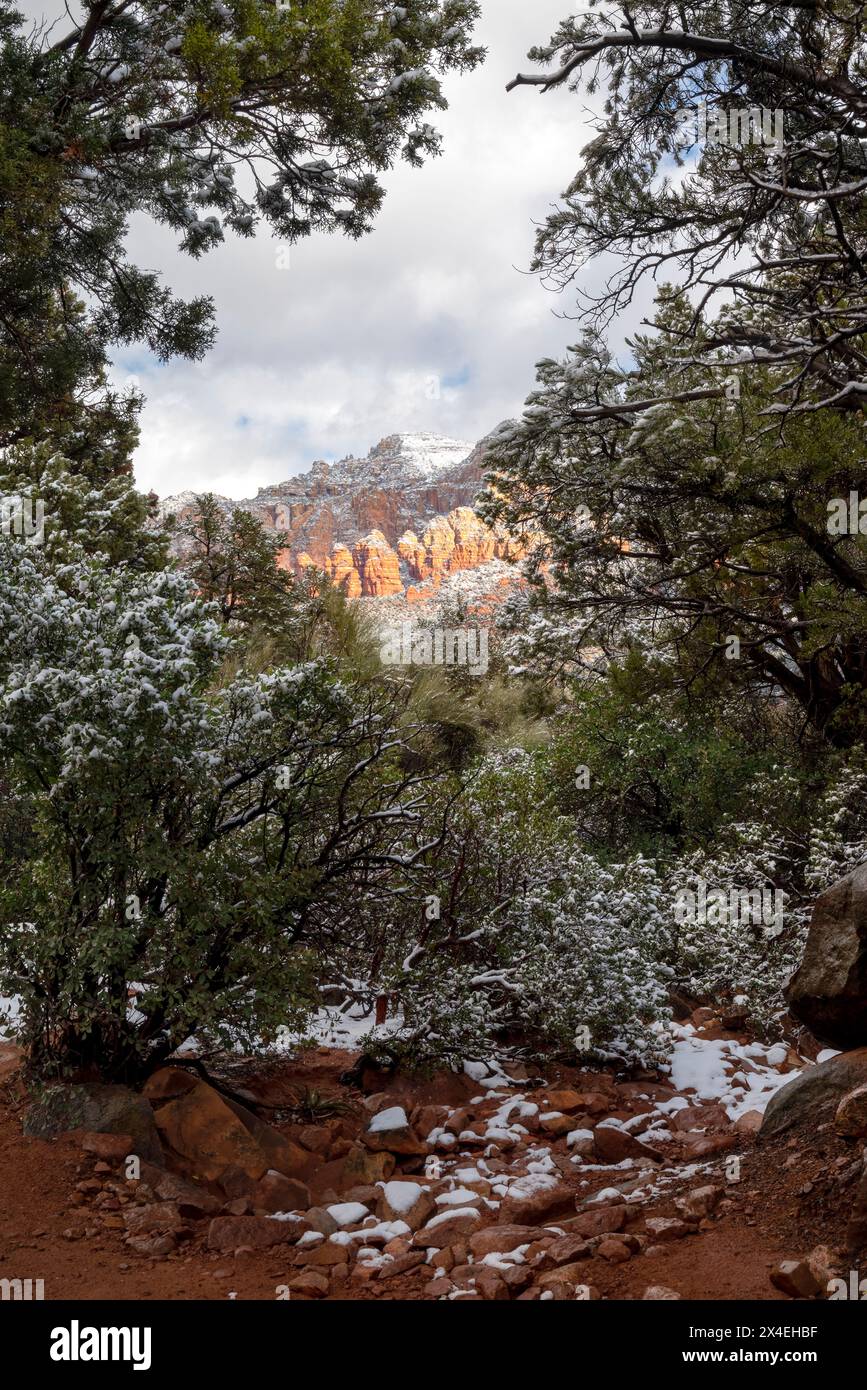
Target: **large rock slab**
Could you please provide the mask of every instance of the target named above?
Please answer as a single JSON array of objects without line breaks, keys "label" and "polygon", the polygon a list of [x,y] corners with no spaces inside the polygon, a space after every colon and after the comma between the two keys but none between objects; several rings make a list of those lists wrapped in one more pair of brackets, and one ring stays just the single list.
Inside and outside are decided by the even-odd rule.
[{"label": "large rock slab", "polygon": [[867,868],[865,863],[816,898],[803,961],[787,987],[786,996],[792,1014],[808,1026],[818,1039],[841,1049],[857,1048],[867,1043]]},{"label": "large rock slab", "polygon": [[270,1217],[245,1216],[241,1217],[217,1216],[209,1224],[207,1239],[208,1248],[217,1251],[231,1251],[245,1246],[258,1250],[281,1244],[295,1243],[307,1227],[302,1220],[294,1222],[280,1221]]},{"label": "large rock slab", "polygon": [[151,1106],[144,1097],[123,1086],[94,1083],[53,1084],[42,1091],[29,1110],[24,1122],[24,1134],[42,1137],[78,1130],[100,1133],[130,1135],[132,1143],[131,1152],[149,1162],[163,1166],[164,1156]]},{"label": "large rock slab", "polygon": [[208,1181],[218,1181],[227,1169],[237,1168],[254,1181],[264,1176],[270,1165],[257,1141],[212,1088],[201,1083],[186,1094],[160,1107],[156,1112],[156,1122],[167,1148],[189,1166],[192,1176]]},{"label": "large rock slab", "polygon": [[216,1183],[230,1196],[246,1195],[271,1169],[291,1179],[305,1179],[315,1161],[314,1156],[229,1098],[222,1096],[204,1082],[197,1081],[193,1087],[159,1107],[155,1113],[156,1125],[175,1164],[193,1178]]},{"label": "large rock slab", "polygon": [[267,1160],[267,1167],[293,1179],[304,1181],[309,1177],[319,1161],[315,1155],[281,1133],[240,1104],[227,1097],[223,1101],[256,1142]]},{"label": "large rock slab", "polygon": [[773,1095],[766,1109],[759,1136],[763,1138],[780,1133],[807,1116],[817,1124],[833,1118],[838,1104],[843,1096],[867,1081],[867,1046],[840,1055],[822,1063],[808,1067]]}]

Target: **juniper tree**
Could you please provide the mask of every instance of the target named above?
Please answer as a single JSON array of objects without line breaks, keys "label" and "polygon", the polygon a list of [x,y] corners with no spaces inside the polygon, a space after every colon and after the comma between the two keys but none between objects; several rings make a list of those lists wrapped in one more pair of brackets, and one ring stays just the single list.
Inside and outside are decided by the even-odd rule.
[{"label": "juniper tree", "polygon": [[439,136],[426,116],[445,105],[439,78],[450,69],[470,70],[483,56],[469,36],[479,8],[475,0],[412,0],[403,6],[369,0],[90,0],[67,33],[43,26],[28,28],[9,0],[0,0],[0,444],[32,434],[39,420],[99,369],[111,344],[142,342],[160,358],[202,355],[214,336],[209,299],[177,299],[156,275],[131,264],[123,246],[131,214],[141,212],[172,229],[183,252],[199,257],[230,234],[250,237],[261,222],[289,243],[318,230],[358,237],[369,229],[384,197],[379,175],[400,157],[416,165],[439,150]]},{"label": "juniper tree", "polygon": [[[682,294],[664,293],[654,332],[634,338],[632,367],[620,367],[605,344],[591,334],[562,361],[544,360],[521,421],[500,428],[487,458],[491,485],[483,510],[488,517],[537,537],[530,564],[533,597],[524,645],[562,671],[622,659],[628,650],[640,653],[659,689],[738,691],[764,700],[785,694],[827,738],[844,745],[863,737],[867,715],[867,540],[860,532],[829,532],[830,510],[864,474],[860,423],[850,413],[833,411],[790,417],[782,432],[763,425],[771,370],[737,371],[720,359],[710,386],[705,369],[672,361],[693,314]],[[699,348],[719,330],[700,322],[694,332]]]},{"label": "juniper tree", "polygon": [[280,602],[291,583],[291,576],[277,564],[286,541],[269,537],[260,522],[242,507],[226,511],[213,494],[205,494],[197,498],[193,510],[184,521],[173,525],[178,542],[183,549],[185,567],[202,598],[218,605],[223,622],[239,621],[247,625],[275,623],[279,620]]},{"label": "juniper tree", "polygon": [[[560,288],[577,284],[580,302],[599,328],[630,303],[641,281],[669,279],[693,289],[697,310],[724,297],[730,307],[711,338],[696,342],[698,320],[687,326],[675,353],[688,363],[721,348],[734,350],[741,360],[780,368],[768,383],[770,411],[813,410],[827,405],[858,411],[867,398],[865,220],[867,177],[867,56],[864,4],[845,1],[756,4],[756,0],[620,3],[595,3],[563,21],[549,43],[529,54],[544,71],[520,74],[511,85],[604,94],[594,137],[584,148],[575,178],[538,233],[535,266]],[[583,267],[602,256],[616,267],[601,292],[585,293],[579,279]],[[761,113],[779,113],[772,144],[761,133]],[[691,117],[701,110],[709,114],[707,139],[701,140]]]},{"label": "juniper tree", "polygon": [[3,766],[2,836],[5,868],[0,893],[0,993],[22,1001],[21,1037],[35,1075],[90,1074],[112,1079],[142,1077],[193,1033],[201,1044],[272,1040],[281,1026],[300,1022],[316,1000],[313,950],[329,961],[358,940],[367,919],[381,919],[393,897],[400,905],[438,832],[429,833],[425,818],[426,777],[409,769],[411,740],[383,699],[340,678],[331,662],[315,659],[261,673],[225,664],[230,648],[216,609],[195,597],[186,576],[168,569],[142,574],[97,554],[54,565],[45,548],[0,536],[0,754]]},{"label": "juniper tree", "polygon": [[46,555],[58,567],[83,554],[103,556],[108,562],[141,571],[160,569],[168,563],[168,538],[158,523],[155,496],[139,494],[134,485],[132,455],[138,440],[138,397],[120,395],[106,388],[101,397],[93,396],[85,406],[75,403],[57,413],[36,441],[28,438],[6,448],[0,455],[0,498],[4,499],[8,523],[10,507],[41,508],[43,516],[42,537]]}]

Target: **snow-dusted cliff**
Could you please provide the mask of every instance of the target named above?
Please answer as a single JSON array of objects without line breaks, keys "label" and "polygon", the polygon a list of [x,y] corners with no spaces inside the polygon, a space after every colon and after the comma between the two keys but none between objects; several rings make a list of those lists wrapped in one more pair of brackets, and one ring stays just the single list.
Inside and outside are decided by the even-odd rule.
[{"label": "snow-dusted cliff", "polygon": [[[316,460],[307,473],[259,490],[255,498],[238,502],[219,498],[226,510],[241,506],[259,518],[269,532],[285,535],[288,543],[279,563],[297,572],[310,564],[327,570],[352,598],[405,595],[411,602],[438,588],[445,576],[515,556],[515,548],[507,536],[489,530],[473,512],[473,504],[482,484],[486,441],[476,445],[430,433],[402,433],[385,437],[363,458],[348,457],[332,465]],[[183,517],[196,502],[193,494],[186,492],[161,502],[161,515]]]}]

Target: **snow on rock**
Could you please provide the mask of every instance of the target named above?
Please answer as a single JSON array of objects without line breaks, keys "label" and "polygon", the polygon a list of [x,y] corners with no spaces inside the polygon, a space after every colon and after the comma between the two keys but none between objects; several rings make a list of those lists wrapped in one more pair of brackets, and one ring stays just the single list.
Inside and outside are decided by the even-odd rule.
[{"label": "snow on rock", "polygon": [[403,1220],[374,1222],[360,1230],[353,1232],[336,1232],[330,1238],[332,1242],[344,1236],[351,1241],[379,1242],[383,1244],[387,1244],[394,1239],[405,1237],[411,1234],[411,1228]]},{"label": "snow on rock", "polygon": [[383,1110],[374,1115],[368,1128],[368,1133],[379,1133],[408,1128],[409,1122],[405,1110],[399,1106],[394,1106]]},{"label": "snow on rock", "polygon": [[445,470],[464,462],[472,452],[474,444],[429,432],[394,434],[381,441],[370,453],[369,460],[377,462],[395,463],[414,469],[417,474],[427,479],[433,478]]},{"label": "snow on rock", "polygon": [[478,1194],[464,1187],[460,1187],[450,1191],[439,1194],[435,1199],[438,1206],[460,1206],[464,1204],[478,1203],[480,1199]]},{"label": "snow on rock", "polygon": [[458,1217],[464,1217],[477,1222],[480,1218],[480,1214],[475,1208],[465,1207],[460,1207],[456,1209],[448,1209],[433,1216],[425,1225],[424,1231],[429,1232],[448,1221],[452,1221]]},{"label": "snow on rock", "polygon": [[327,1208],[328,1213],[340,1227],[345,1227],[359,1224],[370,1215],[368,1208],[360,1203],[349,1202],[332,1205]]},{"label": "snow on rock", "polygon": [[383,1197],[392,1211],[401,1215],[409,1213],[413,1208],[427,1189],[416,1183],[408,1181],[393,1180],[382,1184]]}]

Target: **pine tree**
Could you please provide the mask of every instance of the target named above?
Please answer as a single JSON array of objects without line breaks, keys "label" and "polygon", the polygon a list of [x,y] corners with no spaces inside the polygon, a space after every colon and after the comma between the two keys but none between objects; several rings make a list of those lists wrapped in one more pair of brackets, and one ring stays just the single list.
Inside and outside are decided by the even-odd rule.
[{"label": "pine tree", "polygon": [[111,345],[142,342],[163,361],[175,354],[200,357],[213,339],[210,299],[182,302],[152,273],[130,264],[123,244],[132,213],[143,212],[174,230],[181,250],[197,258],[232,233],[250,237],[260,222],[289,243],[321,230],[358,237],[369,229],[384,197],[379,175],[401,157],[416,165],[439,150],[439,137],[425,115],[446,105],[439,80],[443,72],[473,68],[483,57],[469,36],[479,8],[474,0],[417,0],[401,6],[369,0],[192,0],[91,0],[80,25],[59,36],[52,30],[29,31],[9,0],[0,0],[0,445],[33,434],[39,421],[100,368]]}]

